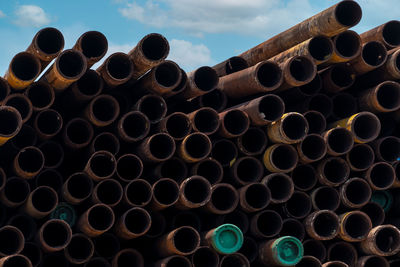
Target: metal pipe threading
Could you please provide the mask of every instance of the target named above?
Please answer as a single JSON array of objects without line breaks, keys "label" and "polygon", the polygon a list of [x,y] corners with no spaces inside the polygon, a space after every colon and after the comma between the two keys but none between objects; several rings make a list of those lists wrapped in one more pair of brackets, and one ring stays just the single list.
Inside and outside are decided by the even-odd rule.
[{"label": "metal pipe threading", "polygon": [[239,203],[242,210],[248,213],[256,212],[266,208],[270,202],[271,194],[270,190],[265,184],[259,183],[250,183],[238,189],[240,199]]},{"label": "metal pipe threading", "polygon": [[367,254],[371,254],[379,256],[390,256],[394,255],[398,253],[400,249],[400,232],[398,228],[389,224],[385,224],[387,225],[382,225],[372,228],[368,235],[366,239],[360,243],[360,247],[363,252]]},{"label": "metal pipe threading", "polygon": [[301,267],[322,267],[322,264],[319,259],[315,258],[317,257],[310,256],[306,255],[308,256],[303,256],[303,257],[300,261],[296,266]]},{"label": "metal pipe threading", "polygon": [[41,144],[37,147],[42,151],[45,160],[44,164],[44,168],[57,168],[63,163],[64,157],[64,150],[62,146],[58,143],[54,141],[46,141]]},{"label": "metal pipe threading", "polygon": [[381,138],[374,141],[372,145],[374,149],[376,158],[379,161],[384,161],[388,163],[393,164],[397,162],[399,157],[400,157],[400,140],[398,137],[392,136],[388,136]]},{"label": "metal pipe threading", "polygon": [[299,157],[299,161],[302,163],[309,163],[317,161],[322,159],[325,155],[327,151],[327,144],[324,139],[323,137],[322,137],[318,134],[309,134],[299,143],[296,146]]},{"label": "metal pipe threading", "polygon": [[264,173],[264,169],[262,163],[257,158],[248,156],[244,156],[237,159],[230,167],[231,180],[233,184],[243,186],[251,183],[260,181]]},{"label": "metal pipe threading", "polygon": [[82,77],[71,85],[69,93],[67,91],[67,99],[79,105],[83,104],[89,101],[93,98],[99,95],[102,91],[104,86],[104,82],[98,72],[94,70],[88,69]]},{"label": "metal pipe threading", "polygon": [[21,255],[23,255],[29,259],[32,264],[32,267],[35,267],[40,266],[38,265],[42,263],[42,252],[40,248],[37,243],[33,242],[25,242],[24,247],[25,248],[21,251]]},{"label": "metal pipe threading", "polygon": [[232,212],[236,208],[239,203],[239,194],[235,188],[231,185],[226,183],[218,183],[213,185],[211,189],[212,189],[210,201],[205,205],[205,209],[209,212],[215,214],[227,214]]},{"label": "metal pipe threading", "polygon": [[295,112],[290,112],[282,115],[280,119],[273,122],[267,126],[267,133],[270,140],[275,143],[281,143],[290,144],[297,143],[303,140],[306,136],[308,132],[308,123],[302,114]]},{"label": "metal pipe threading", "polygon": [[187,115],[190,120],[192,126],[194,131],[202,132],[203,133],[207,135],[210,135],[214,133],[219,129],[220,125],[219,117],[217,112],[214,109],[206,107],[203,107]]},{"label": "metal pipe threading", "polygon": [[29,86],[30,84],[34,82],[39,75],[41,71],[41,64],[38,58],[34,55],[28,52],[20,52],[13,57],[8,68],[4,77],[7,81],[9,83],[10,87],[16,90],[22,90]]},{"label": "metal pipe threading", "polygon": [[120,108],[117,100],[113,97],[109,95],[98,95],[90,101],[86,108],[84,112],[87,120],[91,122],[94,126],[101,127],[107,126],[111,124],[116,120],[120,113]]},{"label": "metal pipe threading", "polygon": [[[176,141],[183,140],[186,135],[190,134],[192,129],[191,118],[187,114],[180,112],[174,112],[164,118],[160,122],[158,126],[158,131],[168,133]],[[210,114],[206,114],[205,118],[200,117],[200,125],[202,125],[200,128],[209,126],[204,125],[205,119],[210,119]],[[212,127],[215,127],[213,121],[211,120]],[[216,120],[218,121],[218,117]]]},{"label": "metal pipe threading", "polygon": [[381,42],[377,41],[371,41],[363,44],[362,47],[361,54],[350,62],[351,67],[354,72],[359,75],[373,70],[377,68],[382,66],[386,62],[387,58],[387,51],[385,47]]},{"label": "metal pipe threading", "polygon": [[328,257],[328,261],[340,261],[345,263],[349,266],[354,266],[356,263],[358,259],[358,254],[356,249],[351,243],[340,241],[333,243],[329,246],[327,251]]},{"label": "metal pipe threading", "polygon": [[175,254],[185,256],[189,255],[195,252],[200,245],[200,236],[198,232],[192,227],[188,226],[183,226],[173,230],[170,232],[159,238],[156,242],[157,253],[162,257],[170,256]]},{"label": "metal pipe threading", "polygon": [[280,235],[283,236],[292,236],[302,241],[305,237],[306,231],[305,233],[305,228],[301,221],[293,218],[287,218],[283,220],[282,224],[282,228],[280,232]]},{"label": "metal pipe threading", "polygon": [[47,109],[40,111],[35,117],[33,124],[35,130],[37,134],[40,139],[45,140],[52,138],[58,134],[61,130],[63,125],[63,119],[60,113],[55,110],[51,109]]},{"label": "metal pipe threading", "polygon": [[271,193],[271,203],[275,204],[287,202],[291,197],[293,195],[294,189],[294,185],[292,180],[291,177],[286,174],[282,173],[273,173],[266,176],[262,179],[261,183],[265,184],[269,189]]},{"label": "metal pipe threading", "polygon": [[112,233],[105,233],[99,236],[98,236],[93,239],[95,246],[95,250],[96,254],[104,258],[108,259],[108,260],[113,258],[120,250],[120,241],[116,235]]},{"label": "metal pipe threading", "polygon": [[119,119],[117,127],[118,134],[121,139],[126,142],[131,143],[137,142],[145,138],[148,134],[150,130],[150,122],[146,115],[139,111],[131,111],[126,113]]},{"label": "metal pipe threading", "polygon": [[13,255],[7,256],[0,259],[0,266],[3,267],[17,267],[15,266],[22,267],[32,267],[32,263],[31,262],[26,256],[19,254],[15,254]]},{"label": "metal pipe threading", "polygon": [[186,99],[191,99],[195,97],[203,95],[216,89],[219,84],[219,78],[216,71],[210,67],[206,66],[203,66],[187,74],[188,78],[188,82],[186,88],[182,93],[182,96]]},{"label": "metal pipe threading", "polygon": [[56,219],[52,219],[45,222],[40,228],[37,235],[37,239],[43,251],[49,253],[63,250],[70,242],[72,237],[72,231],[68,223],[62,220]]},{"label": "metal pipe threading", "polygon": [[174,255],[165,258],[158,261],[153,265],[156,267],[191,267],[192,265],[192,264],[188,258],[184,256],[178,255]]},{"label": "metal pipe threading", "polygon": [[128,54],[130,58],[133,63],[134,68],[134,72],[132,76],[133,79],[137,79],[145,73],[154,66],[156,66],[166,59],[169,53],[170,48],[167,39],[163,35],[156,33],[150,33],[142,38],[138,43]]},{"label": "metal pipe threading", "polygon": [[285,214],[289,217],[295,218],[296,219],[300,219],[304,218],[311,212],[312,208],[312,202],[310,196],[304,192],[298,191],[294,191],[294,192],[289,200],[285,203],[283,207]]},{"label": "metal pipe threading", "polygon": [[219,255],[213,250],[210,247],[206,246],[200,246],[191,256],[191,262],[193,267],[218,267],[219,265]]},{"label": "metal pipe threading", "polygon": [[248,129],[250,125],[250,120],[248,116],[245,112],[235,108],[234,109],[230,109],[219,114],[220,125],[219,132],[220,135],[227,138],[233,138],[238,137],[244,134]]},{"label": "metal pipe threading", "polygon": [[133,108],[141,112],[146,115],[150,122],[150,123],[155,124],[159,122],[166,116],[167,110],[167,105],[165,101],[161,96],[155,95],[145,95],[138,100]]},{"label": "metal pipe threading", "polygon": [[242,58],[238,56],[234,56],[223,62],[212,67],[217,73],[218,76],[220,77],[234,73],[244,69],[248,68],[248,65],[246,61]]},{"label": "metal pipe threading", "polygon": [[151,226],[151,217],[149,213],[145,209],[138,207],[133,207],[125,212],[116,223],[115,227],[115,231],[118,237],[122,238],[127,240],[137,238],[141,236],[145,235]]},{"label": "metal pipe threading", "polygon": [[304,255],[311,256],[312,256],[318,259],[319,261],[324,262],[326,258],[327,252],[325,245],[322,241],[311,238],[309,239],[308,239],[303,242],[304,254]]},{"label": "metal pipe threading", "polygon": [[330,210],[334,211],[339,208],[341,201],[340,203],[340,198],[339,193],[334,187],[328,186],[320,186],[312,191],[310,197],[311,197],[312,205],[315,210]]},{"label": "metal pipe threading", "polygon": [[346,154],[351,150],[354,144],[354,140],[353,136],[351,132],[345,128],[341,127],[336,127],[329,130],[322,134],[327,146],[327,154],[331,155],[332,156],[338,156]]},{"label": "metal pipe threading", "polygon": [[347,180],[350,174],[350,168],[345,160],[339,157],[331,157],[325,159],[318,164],[317,169],[317,176],[320,183],[325,185],[332,186],[338,186],[343,183]]},{"label": "metal pipe threading", "polygon": [[100,181],[105,179],[110,178],[115,174],[116,170],[116,160],[113,154],[109,152],[105,151],[99,151],[92,154],[89,159],[83,171],[92,179],[96,181]]},{"label": "metal pipe threading", "polygon": [[104,57],[108,49],[108,43],[107,39],[101,32],[95,31],[87,31],[81,35],[74,45],[73,49],[80,51],[86,57],[87,63],[87,67],[88,69]]},{"label": "metal pipe threading", "polygon": [[8,207],[13,208],[17,207],[23,204],[27,199],[30,193],[30,187],[28,182],[24,179],[17,177],[11,177],[9,178],[8,178],[4,186],[3,190],[0,191],[0,200],[2,204]]},{"label": "metal pipe threading", "polygon": [[41,79],[46,81],[53,87],[56,92],[60,92],[64,90],[68,87],[74,82],[78,80],[85,74],[87,67],[87,62],[85,56],[80,52],[72,49],[68,49],[59,54],[52,66],[48,69]]},{"label": "metal pipe threading", "polygon": [[396,110],[400,108],[400,84],[396,82],[392,81],[385,81],[366,91],[362,94],[358,100],[359,101],[360,109],[365,110],[377,113],[384,112],[391,112]]},{"label": "metal pipe threading", "polygon": [[238,98],[253,95],[259,93],[266,93],[275,90],[281,86],[283,82],[283,74],[281,69],[277,63],[270,61],[263,61],[253,66],[225,76],[219,78],[218,89],[222,91],[227,95],[232,98]]},{"label": "metal pipe threading", "polygon": [[22,178],[26,179],[30,179],[34,177],[41,171],[44,166],[44,156],[39,148],[33,146],[29,146],[21,149],[17,154],[14,159],[13,164],[13,169],[16,175]]},{"label": "metal pipe threading", "polygon": [[48,83],[41,81],[37,81],[39,82],[35,82],[28,87],[24,93],[32,103],[32,107],[33,111],[37,112],[40,111],[50,108],[53,104],[55,100],[55,94],[53,89]]},{"label": "metal pipe threading", "polygon": [[211,156],[219,162],[220,162],[223,167],[227,167],[231,165],[230,164],[235,162],[238,155],[238,150],[235,144],[231,141],[227,139],[220,139],[213,142],[211,153]]},{"label": "metal pipe threading", "polygon": [[389,263],[387,259],[381,256],[374,255],[371,255],[367,256],[363,256],[359,258],[355,266],[358,267],[387,267],[392,266],[391,263]]},{"label": "metal pipe threading", "polygon": [[4,105],[5,106],[0,106],[0,140],[0,146],[3,145],[9,140],[15,137],[20,131],[23,123],[22,118],[19,112],[16,108],[10,106]]},{"label": "metal pipe threading", "polygon": [[113,225],[115,220],[115,216],[113,210],[108,206],[104,204],[95,204],[85,211],[81,216],[77,224],[79,230],[85,234],[90,237],[95,237],[100,235],[106,232],[111,229]]},{"label": "metal pipe threading", "polygon": [[93,257],[94,253],[94,244],[90,238],[83,234],[78,233],[74,233],[76,234],[73,234],[69,243],[68,246],[65,247],[64,251],[64,255],[67,260],[72,264],[83,264],[87,262]]},{"label": "metal pipe threading", "polygon": [[176,147],[174,139],[169,135],[165,133],[157,133],[151,136],[150,136],[143,140],[141,144],[138,146],[137,151],[138,156],[144,161],[149,162],[160,162],[165,161],[169,159],[174,155]]},{"label": "metal pipe threading", "polygon": [[399,33],[400,35],[400,22],[396,20],[392,20],[385,23],[367,31],[361,34],[360,36],[364,44],[365,43],[369,41],[379,41],[383,43],[386,47],[388,50],[399,46],[400,44]]},{"label": "metal pipe threading", "polygon": [[[194,175],[198,175],[203,177],[207,179],[210,183],[212,185],[219,183],[222,181],[224,172],[222,165],[218,161],[213,158],[210,157],[194,164],[191,169],[191,174]],[[164,177],[170,177],[168,176],[164,175]]]},{"label": "metal pipe threading", "polygon": [[323,80],[323,87],[326,92],[333,93],[337,93],[346,89],[350,87],[354,84],[355,80],[355,76],[354,72],[350,68],[350,67],[343,63],[337,64],[330,67],[321,73],[321,76]]},{"label": "metal pipe threading", "polygon": [[265,132],[262,130],[256,127],[250,127],[245,133],[236,139],[236,143],[237,147],[240,151],[242,153],[247,156],[255,156],[261,154],[265,149],[268,143],[268,140]]},{"label": "metal pipe threading", "polygon": [[123,198],[124,202],[130,206],[131,207],[141,207],[145,206],[150,203],[151,200],[153,196],[152,185],[145,180],[141,179],[136,179],[131,181],[124,187]]},{"label": "metal pipe threading", "polygon": [[103,150],[107,151],[115,155],[119,152],[120,148],[120,142],[118,138],[112,133],[108,132],[103,132],[101,133],[100,133],[95,137],[93,139],[90,146],[90,153],[93,153],[98,151]]},{"label": "metal pipe threading", "polygon": [[81,203],[90,197],[93,191],[93,182],[87,174],[82,172],[71,174],[68,178],[63,185],[62,190],[62,196],[64,200],[71,204],[76,205]]},{"label": "metal pipe threading", "polygon": [[[372,228],[372,223],[368,215],[361,211],[350,211],[340,215],[339,237],[345,241],[350,242],[359,242],[366,239],[369,232]],[[329,250],[328,253],[329,256]]]},{"label": "metal pipe threading", "polygon": [[296,167],[291,174],[292,182],[293,180],[294,188],[297,190],[304,191],[308,191],[312,189],[316,184],[317,182],[317,178],[315,168],[311,165],[298,165]]},{"label": "metal pipe threading", "polygon": [[354,177],[356,178],[351,178],[346,181],[341,187],[339,191],[340,193],[341,203],[345,206],[349,208],[359,208],[363,206],[368,203],[372,194],[371,188],[366,180],[360,178]]},{"label": "metal pipe threading", "polygon": [[[11,94],[6,97],[3,102],[3,106],[6,106],[15,108],[19,113],[22,120],[22,123],[26,123],[31,117],[33,113],[33,109],[31,101],[30,101],[26,95],[17,93],[15,94]],[[7,108],[2,108],[4,109],[8,109],[9,112],[14,112]],[[16,116],[18,115],[13,115]]]},{"label": "metal pipe threading", "polygon": [[198,162],[206,158],[210,154],[211,150],[211,143],[210,138],[206,135],[199,132],[195,132],[188,135],[184,138],[179,146],[179,150],[178,151],[179,155],[185,162],[192,163]]},{"label": "metal pipe threading", "polygon": [[39,186],[31,192],[25,204],[24,209],[27,214],[37,219],[43,218],[48,215],[57,207],[58,201],[58,197],[57,193],[53,188],[46,186]]},{"label": "metal pipe threading", "polygon": [[326,127],[326,120],[324,116],[321,112],[317,111],[310,110],[310,111],[305,112],[303,115],[305,119],[306,119],[309,126],[309,129],[308,134],[320,134],[325,131]]},{"label": "metal pipe threading", "polygon": [[275,144],[269,147],[268,147],[263,156],[263,162],[265,167],[271,172],[281,172],[285,173],[290,172],[296,167],[298,161],[298,157],[296,149],[292,146],[288,144]]},{"label": "metal pipe threading", "polygon": [[372,227],[375,227],[379,225],[383,224],[383,223],[385,219],[385,212],[381,206],[378,203],[374,202],[369,202],[359,209],[366,214],[367,214],[371,221],[372,225]]},{"label": "metal pipe threading", "polygon": [[129,183],[130,182],[138,178],[142,175],[144,166],[140,158],[134,154],[125,154],[121,156],[117,159],[116,166],[116,174],[119,179],[123,182]]},{"label": "metal pipe threading", "polygon": [[396,179],[396,174],[394,169],[389,163],[383,162],[376,162],[378,163],[374,163],[366,172],[365,175],[365,179],[366,179],[373,190],[385,190],[391,187],[394,183]]},{"label": "metal pipe threading", "polygon": [[134,68],[133,64],[131,60],[127,54],[120,52],[111,54],[108,58],[106,58],[102,65],[98,67],[96,71],[100,73],[105,83],[108,87],[112,88],[127,82],[131,79],[134,72]]},{"label": "metal pipe threading", "polygon": [[248,260],[245,256],[240,253],[232,253],[234,254],[230,254],[226,255],[220,259],[220,262],[219,267],[250,267],[250,264]]},{"label": "metal pipe threading", "polygon": [[29,215],[25,213],[18,213],[10,218],[7,222],[7,225],[13,226],[15,227],[21,231],[24,237],[25,241],[26,241],[33,240],[31,239],[35,236],[37,229],[37,224],[34,218]]},{"label": "metal pipe threading", "polygon": [[78,150],[83,148],[89,145],[92,139],[94,134],[94,130],[92,125],[86,120],[81,118],[74,118],[69,121],[65,126],[63,132],[63,140],[66,147],[72,150]]},{"label": "metal pipe threading", "polygon": [[327,118],[332,115],[333,109],[333,104],[332,99],[328,96],[324,94],[316,94],[312,96],[307,100],[308,111],[309,110],[314,110],[319,112],[322,113],[325,118]]},{"label": "metal pipe threading", "polygon": [[201,176],[191,176],[181,182],[179,192],[179,199],[175,206],[176,208],[181,209],[192,209],[201,207],[207,204],[210,200],[212,195],[211,192],[211,185],[208,180]]},{"label": "metal pipe threading", "polygon": [[115,179],[105,179],[96,184],[97,185],[93,188],[92,197],[92,201],[95,203],[102,203],[107,205],[111,207],[114,207],[118,205],[121,201],[123,197],[123,188],[119,182]]},{"label": "metal pipe threading", "polygon": [[251,218],[250,225],[250,231],[253,237],[259,239],[263,239],[270,238],[276,235],[281,231],[282,227],[282,219],[280,215],[276,212],[272,210],[265,210],[256,214]]},{"label": "metal pipe threading", "polygon": [[331,97],[333,106],[332,111],[330,118],[330,119],[334,120],[338,120],[346,118],[357,112],[358,108],[358,104],[356,98],[350,94],[346,93],[338,93]]},{"label": "metal pipe threading", "polygon": [[178,201],[179,197],[179,186],[177,182],[169,178],[161,178],[152,185],[152,186],[153,197],[151,203],[152,209],[157,210],[161,210],[169,207],[174,205]]},{"label": "metal pipe threading", "polygon": [[309,236],[315,239],[320,240],[329,240],[333,239],[337,236],[339,229],[339,218],[337,214],[332,211],[328,210],[320,210],[312,213],[306,218],[304,222],[306,230]]}]

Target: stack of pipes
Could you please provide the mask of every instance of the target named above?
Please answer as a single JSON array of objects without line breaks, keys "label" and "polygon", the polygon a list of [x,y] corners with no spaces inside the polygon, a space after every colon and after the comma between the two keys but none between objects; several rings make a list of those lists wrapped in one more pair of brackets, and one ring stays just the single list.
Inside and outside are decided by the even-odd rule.
[{"label": "stack of pipes", "polygon": [[354,1],[344,0],[249,50],[212,67],[205,66],[187,74],[174,62],[167,59],[170,44],[161,34],[148,34],[127,54],[119,52],[111,55],[95,70],[90,68],[107,54],[107,38],[101,32],[91,31],[81,35],[72,49],[64,50],[64,37],[56,28],[44,28],[35,35],[27,50],[14,56],[4,77],[0,79],[0,267],[73,266],[98,267],[247,267],[251,266],[364,267],[400,267],[400,127],[400,25],[400,21],[390,21],[360,35],[349,29],[361,20],[361,7]]}]

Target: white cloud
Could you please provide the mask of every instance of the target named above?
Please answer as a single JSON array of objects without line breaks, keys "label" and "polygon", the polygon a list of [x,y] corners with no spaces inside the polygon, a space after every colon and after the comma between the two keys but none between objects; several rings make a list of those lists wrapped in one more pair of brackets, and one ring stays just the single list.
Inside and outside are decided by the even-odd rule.
[{"label": "white cloud", "polygon": [[49,17],[41,7],[34,5],[21,5],[16,9],[15,14],[17,18],[14,21],[15,24],[24,27],[41,27],[50,23],[50,21],[51,21]]},{"label": "white cloud", "polygon": [[2,18],[6,16],[4,12],[0,10],[0,18]]},{"label": "white cloud", "polygon": [[173,39],[169,42],[170,44],[170,53],[168,59],[175,61],[182,68],[187,71],[189,71],[205,65],[209,65],[212,63],[211,54],[210,50],[204,44],[200,44],[196,45],[186,40],[181,40]]}]

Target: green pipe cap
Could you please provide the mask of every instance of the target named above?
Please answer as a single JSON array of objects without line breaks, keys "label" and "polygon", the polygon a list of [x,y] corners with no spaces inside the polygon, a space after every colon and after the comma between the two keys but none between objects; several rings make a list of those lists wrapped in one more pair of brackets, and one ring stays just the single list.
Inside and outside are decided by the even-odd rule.
[{"label": "green pipe cap", "polygon": [[73,207],[68,204],[64,202],[60,202],[62,203],[59,203],[55,210],[50,214],[50,218],[53,219],[60,219],[66,221],[71,227],[75,224],[76,220],[76,213]]},{"label": "green pipe cap", "polygon": [[224,224],[214,229],[214,230],[211,236],[211,243],[213,247],[218,253],[225,254],[231,254],[237,252],[241,247],[243,243],[243,235],[239,227],[232,224]]},{"label": "green pipe cap", "polygon": [[304,252],[303,246],[300,240],[292,236],[284,236],[275,240],[272,245],[272,249],[274,260],[281,266],[293,266],[300,262],[303,256]]},{"label": "green pipe cap", "polygon": [[376,203],[381,206],[384,210],[385,212],[389,211],[392,205],[393,199],[393,197],[391,193],[387,191],[376,191],[372,194],[371,199],[371,201]]}]

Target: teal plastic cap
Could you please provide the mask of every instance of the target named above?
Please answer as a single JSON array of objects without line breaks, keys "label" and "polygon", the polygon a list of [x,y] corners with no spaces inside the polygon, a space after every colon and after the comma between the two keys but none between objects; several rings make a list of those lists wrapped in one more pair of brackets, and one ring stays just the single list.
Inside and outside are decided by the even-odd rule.
[{"label": "teal plastic cap", "polygon": [[53,219],[60,219],[66,221],[71,227],[75,224],[76,220],[76,213],[73,207],[68,204],[64,202],[60,202],[62,203],[59,203],[55,210],[51,213],[50,218]]},{"label": "teal plastic cap", "polygon": [[392,205],[393,199],[393,197],[391,193],[387,191],[376,191],[372,194],[371,199],[371,201],[376,203],[381,206],[384,210],[385,212],[389,211]]},{"label": "teal plastic cap", "polygon": [[303,246],[300,240],[292,236],[284,236],[275,240],[272,244],[272,249],[273,255],[275,262],[281,266],[293,266],[300,262],[303,256],[304,252]]},{"label": "teal plastic cap", "polygon": [[211,236],[211,243],[213,247],[218,253],[225,254],[231,254],[236,252],[242,247],[243,241],[243,236],[242,232],[239,227],[232,224],[224,224],[216,228],[215,228]]}]

